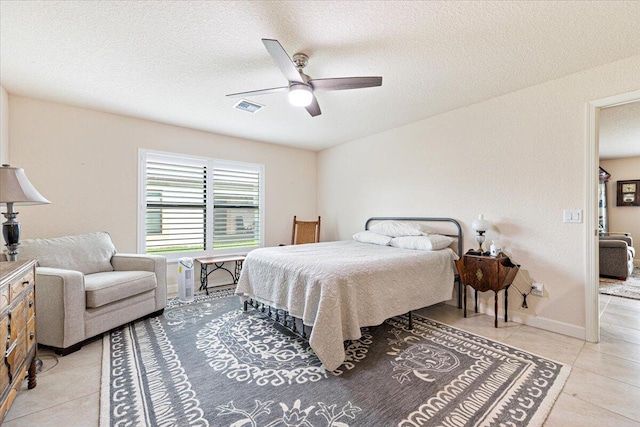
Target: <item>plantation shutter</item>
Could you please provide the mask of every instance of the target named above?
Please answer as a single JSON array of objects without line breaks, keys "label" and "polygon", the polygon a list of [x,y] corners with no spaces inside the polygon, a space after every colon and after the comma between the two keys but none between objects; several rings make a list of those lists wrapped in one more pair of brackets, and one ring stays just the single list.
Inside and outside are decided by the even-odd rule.
[{"label": "plantation shutter", "polygon": [[206,247],[206,193],[207,171],[206,162],[200,162],[173,157],[169,158],[149,155],[146,162],[146,252],[151,254],[156,253],[163,253],[199,251],[204,251]]},{"label": "plantation shutter", "polygon": [[260,245],[260,168],[248,168],[228,167],[216,163],[213,173],[213,200],[214,216],[213,235],[214,249],[220,249],[256,246]]}]

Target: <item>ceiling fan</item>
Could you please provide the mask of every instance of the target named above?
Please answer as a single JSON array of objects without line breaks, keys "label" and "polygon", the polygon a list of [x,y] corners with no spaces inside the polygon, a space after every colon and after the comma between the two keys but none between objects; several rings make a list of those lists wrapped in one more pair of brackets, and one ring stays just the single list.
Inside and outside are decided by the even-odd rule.
[{"label": "ceiling fan", "polygon": [[271,94],[278,92],[288,92],[290,103],[295,106],[303,106],[312,117],[320,115],[321,111],[314,93],[316,91],[324,91],[343,90],[381,86],[383,78],[379,76],[361,77],[349,77],[318,79],[312,79],[302,71],[308,62],[308,56],[303,53],[295,53],[292,60],[278,41],[271,39],[262,39],[263,43],[277,66],[289,82],[288,86],[229,94],[228,97],[242,97]]}]

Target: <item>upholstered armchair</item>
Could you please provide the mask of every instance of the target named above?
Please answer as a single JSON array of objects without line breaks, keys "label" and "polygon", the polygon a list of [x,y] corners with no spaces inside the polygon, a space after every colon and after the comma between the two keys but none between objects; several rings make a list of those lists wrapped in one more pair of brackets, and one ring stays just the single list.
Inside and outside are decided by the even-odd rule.
[{"label": "upholstered armchair", "polygon": [[600,235],[599,240],[599,274],[602,276],[609,276],[618,278],[625,280],[633,271],[635,251],[632,238],[629,234],[619,233],[621,234]]},{"label": "upholstered armchair", "polygon": [[89,234],[46,239],[23,240],[20,245],[19,259],[35,259],[39,262],[36,271],[36,333],[38,343],[51,347],[59,354],[64,355],[80,349],[85,340],[142,317],[161,314],[166,306],[166,258],[159,256],[117,253],[108,233],[99,232]]}]

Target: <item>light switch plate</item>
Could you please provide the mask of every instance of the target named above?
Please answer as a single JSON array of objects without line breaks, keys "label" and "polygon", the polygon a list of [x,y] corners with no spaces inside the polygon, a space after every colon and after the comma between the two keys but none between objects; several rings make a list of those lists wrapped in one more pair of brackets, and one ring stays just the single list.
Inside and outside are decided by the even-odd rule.
[{"label": "light switch plate", "polygon": [[563,210],[563,222],[566,223],[582,223],[582,210]]}]

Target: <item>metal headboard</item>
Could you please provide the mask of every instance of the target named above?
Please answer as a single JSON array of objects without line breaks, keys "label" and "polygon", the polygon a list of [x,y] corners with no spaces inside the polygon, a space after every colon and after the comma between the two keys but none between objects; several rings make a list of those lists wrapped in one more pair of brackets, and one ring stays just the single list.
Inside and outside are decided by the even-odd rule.
[{"label": "metal headboard", "polygon": [[461,227],[458,221],[452,218],[432,217],[372,217],[367,220],[365,224],[365,230],[369,230],[369,226],[371,222],[376,221],[392,220],[401,221],[410,221],[433,222],[450,222],[454,224],[458,230],[458,234],[442,234],[447,236],[457,238],[457,247],[458,245],[457,255],[461,257],[463,254],[463,232]]}]

